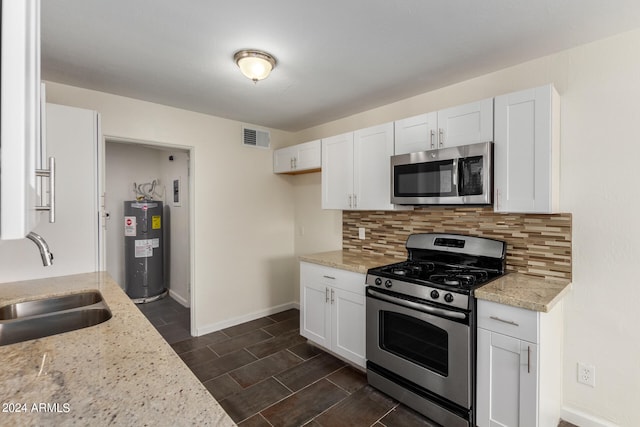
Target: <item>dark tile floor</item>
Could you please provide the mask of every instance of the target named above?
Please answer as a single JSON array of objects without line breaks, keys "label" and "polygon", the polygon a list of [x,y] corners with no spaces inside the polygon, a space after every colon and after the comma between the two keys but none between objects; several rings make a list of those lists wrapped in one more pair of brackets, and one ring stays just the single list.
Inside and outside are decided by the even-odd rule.
[{"label": "dark tile floor", "polygon": [[183,306],[168,296],[164,298],[150,303],[136,305],[165,339],[170,344],[171,344],[191,338],[190,329],[190,309]]},{"label": "dark tile floor", "polygon": [[[299,310],[290,310],[255,320],[199,337],[189,337],[189,310],[169,298],[138,306],[234,421],[241,427],[266,426],[348,426],[401,427],[421,426],[434,427],[424,417],[367,385],[366,377],[363,373],[325,352],[308,344],[299,334]],[[563,422],[561,427],[574,427]]]}]

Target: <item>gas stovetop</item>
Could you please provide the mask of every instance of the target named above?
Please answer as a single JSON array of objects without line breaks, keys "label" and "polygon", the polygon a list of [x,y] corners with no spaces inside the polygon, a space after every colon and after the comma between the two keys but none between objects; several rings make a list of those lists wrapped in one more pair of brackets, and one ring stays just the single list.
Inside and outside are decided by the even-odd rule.
[{"label": "gas stovetop", "polygon": [[427,285],[440,285],[441,288],[464,292],[484,283],[500,274],[488,269],[426,261],[417,261],[410,260],[374,269],[376,273],[387,277],[411,281],[418,284],[423,283]]},{"label": "gas stovetop", "polygon": [[375,268],[368,269],[366,284],[381,290],[414,297],[435,303],[467,310],[471,309],[471,302],[473,298],[473,290],[504,274],[506,247],[506,243],[498,240],[450,234],[425,233],[409,235],[406,245],[410,258],[405,261]]}]

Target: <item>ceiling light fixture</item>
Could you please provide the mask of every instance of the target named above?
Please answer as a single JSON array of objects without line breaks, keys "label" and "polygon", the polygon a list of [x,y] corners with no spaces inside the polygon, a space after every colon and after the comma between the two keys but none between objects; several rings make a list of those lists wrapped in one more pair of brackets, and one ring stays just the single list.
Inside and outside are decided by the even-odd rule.
[{"label": "ceiling light fixture", "polygon": [[271,55],[265,52],[257,50],[240,50],[234,54],[234,60],[244,75],[255,83],[268,77],[270,73],[276,64],[276,59]]}]

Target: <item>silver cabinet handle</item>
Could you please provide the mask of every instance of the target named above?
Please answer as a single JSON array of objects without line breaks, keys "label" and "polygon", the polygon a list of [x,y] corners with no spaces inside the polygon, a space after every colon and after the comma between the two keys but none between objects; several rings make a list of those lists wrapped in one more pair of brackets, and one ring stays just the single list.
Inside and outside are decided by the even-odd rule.
[{"label": "silver cabinet handle", "polygon": [[36,169],[36,176],[41,177],[49,177],[49,189],[50,199],[49,206],[44,206],[40,205],[36,206],[36,211],[49,211],[49,222],[54,224],[55,220],[55,157],[49,157],[49,169]]},{"label": "silver cabinet handle", "polygon": [[330,276],[326,275],[323,275],[323,277],[328,279],[335,280],[335,277]]},{"label": "silver cabinet handle", "polygon": [[530,366],[531,368],[531,349],[529,345],[527,348],[527,373],[530,373],[531,371]]},{"label": "silver cabinet handle", "polygon": [[519,324],[513,321],[501,319],[501,318],[493,316],[490,316],[490,320],[491,319],[498,321],[515,326],[519,326]]},{"label": "silver cabinet handle", "polygon": [[443,147],[444,141],[444,130],[441,128],[439,128],[439,147]]},{"label": "silver cabinet handle", "polygon": [[353,196],[353,207],[356,208],[357,208],[357,196],[355,193]]},{"label": "silver cabinet handle", "polygon": [[435,142],[434,144],[435,136],[435,132],[432,128],[432,130],[430,130],[430,146],[432,149],[435,148]]},{"label": "silver cabinet handle", "polygon": [[297,169],[297,157],[294,157],[294,169]]},{"label": "silver cabinet handle", "polygon": [[335,303],[334,302],[334,289],[331,289],[331,304]]},{"label": "silver cabinet handle", "polygon": [[348,196],[348,204],[351,209],[352,206],[352,202],[353,196],[354,195],[350,194]]},{"label": "silver cabinet handle", "polygon": [[328,303],[329,301],[329,288],[325,288],[325,302]]}]

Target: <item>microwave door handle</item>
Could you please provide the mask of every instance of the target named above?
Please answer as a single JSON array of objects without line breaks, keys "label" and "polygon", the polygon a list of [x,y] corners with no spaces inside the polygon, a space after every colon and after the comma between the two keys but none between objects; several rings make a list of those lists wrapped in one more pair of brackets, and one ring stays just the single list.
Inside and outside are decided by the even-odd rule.
[{"label": "microwave door handle", "polygon": [[458,178],[459,174],[458,173],[458,160],[454,159],[452,164],[453,168],[453,175],[452,182],[453,180],[453,185],[456,189],[456,195],[458,195],[460,191],[459,192]]}]

